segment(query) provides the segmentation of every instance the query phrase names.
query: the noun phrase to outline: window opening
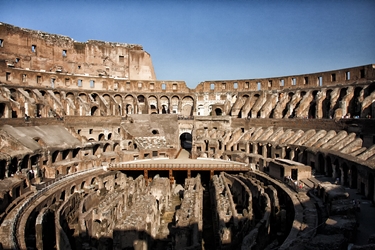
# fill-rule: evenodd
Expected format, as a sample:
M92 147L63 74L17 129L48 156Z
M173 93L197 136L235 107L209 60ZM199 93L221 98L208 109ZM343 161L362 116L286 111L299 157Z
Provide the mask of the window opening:
M37 79L36 80L39 85L42 81L42 77L41 76L37 76Z
M323 80L322 76L319 76L318 79L318 86L323 86Z
M90 88L94 88L95 86L95 81L94 80L90 80Z
M304 77L304 84L308 84L308 77Z
M55 78L51 78L51 87L54 88L55 86Z
M142 83L140 81L138 84L138 88L142 88Z
M245 88L249 88L249 82L245 82Z
M69 84L70 82L70 78L65 78L65 84Z
M173 90L177 90L177 84L173 84L172 88Z
M365 71L366 70L362 69L360 71L360 78L365 78Z
M335 82L336 80L336 74L332 73L334 74L331 74L331 82Z
M77 83L78 87L82 87L82 80L80 79L78 79Z
M119 61L120 63L124 62L124 56L119 55L121 56L119 56Z
M213 83L210 84L210 89L213 90L215 89L215 84Z
M36 45L32 45L31 47L31 51L34 53L36 53Z
M126 88L129 89L130 89L130 82L126 82Z
M154 83L150 83L150 89L153 90L154 88Z
M226 89L226 83L222 83L222 89Z
M20 58L16 58L15 61L17 64L20 60Z
M28 75L24 74L22 76L22 82L26 82L27 80L27 76Z
M62 50L62 56L65 57L67 56L67 50Z
M261 82L257 82L257 90L261 90Z
M0 47L3 47L4 43L4 40L2 39L0 39Z
M350 80L350 71L347 71L345 74L345 78L346 80Z
M296 78L292 78L291 81L291 85L295 86L296 84Z
M284 86L284 79L280 79L280 86Z
M78 69L81 69L81 65L78 65Z
M272 80L269 80L268 83L268 87L272 87Z
M164 82L162 85L162 90L165 90L166 88L166 84Z
M238 87L238 83L236 82L234 82L233 87L235 89L239 88Z

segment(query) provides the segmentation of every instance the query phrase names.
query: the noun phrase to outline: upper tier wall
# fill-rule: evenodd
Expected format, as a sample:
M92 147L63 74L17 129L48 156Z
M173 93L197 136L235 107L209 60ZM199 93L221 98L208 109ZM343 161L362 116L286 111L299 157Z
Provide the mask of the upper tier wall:
M47 72L88 75L93 76L109 76L118 78L140 80L152 80L156 79L150 55L140 45L116 43L90 40L84 43L75 41L71 38L64 36L20 28L4 23L0 23L0 63L1 67L11 67Z
M366 82L366 81L375 79L375 64L361 66L316 73L298 75L284 76L268 78L232 80L226 80L206 81L199 84L196 88L196 92L227 92L236 91L240 92L245 91L274 90L293 89L297 89L332 86L353 84Z

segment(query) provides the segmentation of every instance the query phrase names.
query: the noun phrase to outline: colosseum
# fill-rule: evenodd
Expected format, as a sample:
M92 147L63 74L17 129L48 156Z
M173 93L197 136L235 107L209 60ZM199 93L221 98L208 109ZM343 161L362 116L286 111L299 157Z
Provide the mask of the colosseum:
M375 128L375 64L323 72L258 79L244 79L205 81L190 90L184 81L157 80L150 55L140 45L91 40L80 43L69 37L17 27L0 22L0 249L140 249L269 249L375 249Z

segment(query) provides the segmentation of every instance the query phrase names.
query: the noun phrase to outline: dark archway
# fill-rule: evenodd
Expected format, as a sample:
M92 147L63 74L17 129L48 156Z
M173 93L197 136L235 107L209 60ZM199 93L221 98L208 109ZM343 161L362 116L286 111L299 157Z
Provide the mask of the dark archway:
M215 111L215 115L217 116L221 116L222 114L222 110L220 108L216 108Z
M358 175L356 166L354 166L352 165L350 170L351 180L351 188L357 189L358 188L357 183L357 181Z
M187 150L190 151L192 147L192 137L191 133L186 132L180 135L180 140L181 146L182 148Z

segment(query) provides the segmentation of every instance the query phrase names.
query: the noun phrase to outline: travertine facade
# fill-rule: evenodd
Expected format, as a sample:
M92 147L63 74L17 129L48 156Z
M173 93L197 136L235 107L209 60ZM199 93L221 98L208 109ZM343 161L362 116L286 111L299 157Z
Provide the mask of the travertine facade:
M310 74L259 79L202 82L194 89L189 89L183 81L157 80L150 56L141 46L97 41L78 42L68 37L19 28L0 22L0 249L26 248L49 249L261 249L269 248L294 249L308 245L312 250L331 244L325 235L333 235L337 241L335 247L342 248L355 241L356 222L350 198L344 189L333 189L338 185L353 189L369 200L375 202L375 79L375 64ZM333 187L314 178L320 175L337 182ZM345 230L339 225L333 225L333 219L345 223Z

